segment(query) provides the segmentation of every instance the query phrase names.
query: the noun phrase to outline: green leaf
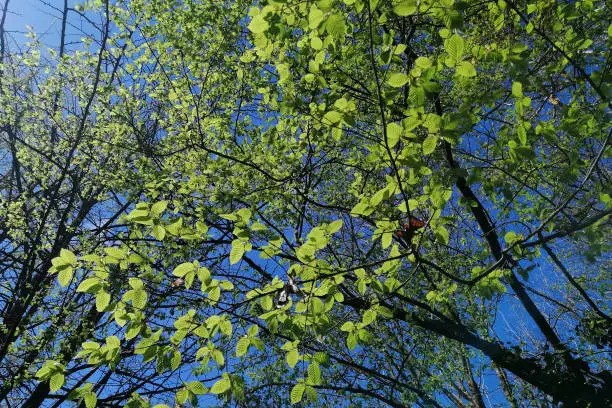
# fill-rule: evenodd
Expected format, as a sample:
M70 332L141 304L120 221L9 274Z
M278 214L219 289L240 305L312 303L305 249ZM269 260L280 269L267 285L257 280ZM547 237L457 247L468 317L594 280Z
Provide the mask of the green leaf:
M259 327L257 325L253 325L249 327L248 331L248 335L249 337L253 337L257 335L259 331Z
M267 22L262 14L259 14L252 19L248 26L248 29L255 34L263 33L269 29L269 23Z
M58 274L58 281L61 286L64 287L68 286L73 276L74 269L71 267L68 267L61 269Z
M238 216L236 214L230 213L226 213L228 214L219 214L219 218L220 217L224 219L232 221L236 221L238 220Z
M467 77L472 77L476 76L476 71L474 67L470 62L466 61L462 61L457 65L456 70L457 74Z
M337 232L342 228L343 222L341 219L339 219L332 222L328 225L326 229L328 234L333 234Z
M504 239L508 245L511 245L520 240L521 237L515 232L514 231L510 231L505 234Z
M160 225L154 225L152 229L152 235L158 240L162 242L166 235L166 231L164 227Z
M50 392L55 392L59 390L63 385L65 381L65 377L63 373L59 372L57 372L51 376L49 380Z
M193 263L191 262L184 262L186 263L182 263L175 268L172 273L175 276L179 277L183 277L188 273L194 271L195 267Z
M314 259L314 254L316 249L310 242L306 242L306 243L302 245L296 250L296 254L299 260L304 263L308 263L313 261Z
M161 215L166 209L168 205L168 201L163 200L165 201L160 201L156 203L151 206L151 213L155 215Z
M352 332L348 334L346 344L347 342L347 347L351 350L355 349L355 348L357 344L357 336L355 335L356 334Z
M207 389L204 385L204 384L198 381L193 381L191 382L186 384L186 388L191 392L196 395L202 395L206 393Z
M181 388L175 395L176 402L180 405L182 405L186 403L190 396L190 392L185 388Z
M165 230L169 233L175 236L179 236L183 225L183 218L179 218L174 222L169 225L165 226Z
M423 142L422 146L423 150L423 155L428 155L434 152L436 148L438 140L438 136L436 135L428 135Z
M319 314L323 313L324 309L324 304L322 300L317 297L312 297L310 300L310 309L313 314Z
M393 240L393 234L389 232L383 232L381 236L381 245L383 249L384 249L388 248L391 244Z
M120 347L121 343L120 339L116 336L115 335L111 335L111 336L106 337L105 341L107 346L111 348L118 348Z
M84 394L84 400L86 407L87 408L95 408L97 404L97 397L95 393L96 392L91 391Z
M348 331L346 332L352 331L354 327L354 323L349 321L343 324L340 329L342 331Z
M413 15L417 10L418 9L416 0L404 0L393 8L394 13L401 17Z
M289 366L289 367L294 368L297 363L299 360L299 353L297 349L292 349L287 353L286 357L286 361Z
M310 43L312 48L315 50L319 50L322 49L323 45L323 43L321 39L317 36L316 36L312 38Z
M354 216L364 215L366 216L372 213L374 209L374 208L369 205L369 201L361 201L351 209L351 215Z
M111 299L111 295L109 293L102 289L102 290L98 291L96 295L96 310L99 312L103 312L109 304Z
M101 347L100 346L98 343L94 342L83 342L82 344L82 348L85 350L97 350Z
M308 17L309 27L310 29L314 29L318 27L321 22L322 22L324 15L323 11L322 11L315 6L316 7L311 7L310 10Z
M523 146L527 144L527 134L525 128L521 125L519 124L517 127L517 136L519 140Z
M346 29L345 21L343 16L339 14L333 14L327 18L325 25L326 30L331 37L338 39L344 38Z
M305 384L303 383L297 383L292 389L290 393L291 403L291 404L295 404L299 403L302 399L305 389Z
M318 400L317 392L315 388L311 386L307 385L306 384L305 391L306 394L310 400L311 401L316 403Z
M223 378L219 380L218 380L212 387L209 392L213 394L221 394L225 392L230 389L231 385L230 380L227 378Z
M230 252L230 256L229 260L231 265L238 263L242 258L245 252L245 246L244 242L238 239L236 239L232 241L232 247Z
M142 326L140 323L134 321L129 324L125 334L125 339L128 340L135 338L140 333Z
M108 248L104 248L104 251L111 257L121 260L126 258L126 253L123 249L115 247L106 247Z
M248 208L244 207L246 208L240 208L240 209L236 211L236 214L240 220L244 223L247 224L252 216L252 211Z
M247 337L243 337L237 342L236 349L236 356L240 357L245 355L248 351L248 349L250 345L250 339Z
M308 367L308 383L313 385L317 385L320 384L321 380L321 373L319 365L317 362L311 362L311 363Z
M100 279L96 277L94 278L89 278L82 281L76 290L78 292L95 293L100 289L101 285Z
M144 287L144 283L141 279L137 278L129 278L128 280L129 286L136 290L143 289Z
M408 83L409 79L409 76L403 73L393 73L389 76L388 83L389 85L393 87L398 88L403 86Z
M213 360L217 363L219 367L223 367L225 364L225 360L223 354L220 350L215 349L212 353Z
M389 148L393 148L400 140L401 136L403 132L403 127L398 124L394 122L392 122L387 125L387 135Z
M415 61L415 65L420 68L423 69L429 68L432 64L431 60L429 58L420 56L422 57L418 57Z
M208 283L211 277L210 271L205 267L199 267L196 272L196 274L199 280L204 283Z
M132 301L132 305L137 308L140 309L144 309L146 305L147 301L147 294L145 290L134 290L133 292Z
M522 84L519 82L513 82L512 87L512 94L513 96L518 98L522 98L523 94L522 88Z
M446 51L449 56L456 61L460 61L463 55L464 49L464 41L462 37L457 34L453 34L451 37L445 40L444 45Z
M341 113L337 111L334 110L326 112L322 119L323 123L329 126L337 123L341 121L343 116L342 113Z
M436 240L444 244L444 245L448 245L449 241L449 235L448 231L445 227L441 226L438 226L435 230L435 234Z
M77 261L77 259L75 255L72 251L65 249L61 249L60 252L60 258L66 263L71 265L75 265Z
M220 282L219 285L223 290L228 291L232 290L234 287L233 283L231 281L227 280L224 280Z
M362 320L363 325L368 325L373 322L376 318L377 313L376 312L376 311L369 309L370 310L366 310L363 315Z
M182 358L181 353L177 350L173 350L171 359L170 363L170 367L173 371L178 369L182 360Z
M370 205L374 207L378 206L379 205L381 201L385 200L391 197L391 192L389 188L389 186L385 186L385 187L381 189L374 194L370 200Z
M208 298L211 302L215 303L218 302L220 297L221 291L219 286L216 286L212 288L211 289L208 293Z
M115 321L118 325L122 327L129 321L129 317L126 311L122 309L116 310L118 309L116 309L113 316L114 316Z
M48 366L43 366L36 372L35 376L40 379L44 379L44 378L48 377L51 372L51 368Z

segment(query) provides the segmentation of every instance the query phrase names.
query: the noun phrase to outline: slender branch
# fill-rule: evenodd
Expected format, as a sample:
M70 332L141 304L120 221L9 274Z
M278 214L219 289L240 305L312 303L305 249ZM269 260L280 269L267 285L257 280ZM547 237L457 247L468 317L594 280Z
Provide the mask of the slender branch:
M580 285L571 275L565 266L556 255L548 245L542 243L542 247L555 264L561 271L565 277L569 282L580 294L584 299L597 314L612 323L612 318L603 312L591 298L588 294Z
M522 248L527 248L544 244L558 238L561 238L572 235L574 233L580 231L585 228L612 214L612 208L610 208L588 218L581 222L568 227L550 235L543 237L541 234L541 232L538 234L540 238L538 240L530 242L525 242L519 245Z
M573 58L569 56L567 52L558 46L556 42L549 38L547 34L545 33L534 24L532 24L533 27L533 31L539 35L565 58L574 68L578 72L582 78L586 80L593 89L601 98L605 102L610 106L612 106L609 95L606 95L602 89L597 85L583 67L578 64ZM520 11L517 5L512 0L506 0L506 2L512 10L514 10L520 18L525 24L529 24L530 22L526 15Z

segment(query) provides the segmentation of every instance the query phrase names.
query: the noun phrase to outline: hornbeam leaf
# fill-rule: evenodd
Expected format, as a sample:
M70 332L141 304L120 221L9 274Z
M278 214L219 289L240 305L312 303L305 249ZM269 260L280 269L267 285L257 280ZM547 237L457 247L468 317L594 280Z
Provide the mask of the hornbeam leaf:
M93 278L89 278L82 281L76 290L78 292L95 293L99 290L101 286L101 282L99 278L95 277Z
M65 249L61 249L60 252L60 258L68 263L68 264L75 265L77 261L77 259L75 255L72 251Z
M193 271L194 270L194 266L192 262L186 262L179 265L173 270L172 274L175 276L179 277L183 277L188 273Z
M244 355L248 352L248 350L250 343L250 339L246 337L242 337L237 343L236 348L236 356L240 357Z
M404 0L393 8L394 13L398 15L399 16L409 16L414 14L417 10L418 9L416 0Z
M163 200L165 201L160 201L156 203L151 206L151 213L156 215L160 215L164 212L168 205L168 201Z
M321 373L319 365L317 362L313 361L308 367L307 371L308 373L308 383L314 385L318 385L321 381Z
M390 86L398 88L404 86L409 80L409 76L403 73L393 73L389 76L388 83Z
M49 382L50 390L51 392L55 392L59 390L63 385L65 381L65 377L63 373L57 372L51 376Z
M186 388L191 392L196 395L201 395L206 393L207 392L207 388L199 381L192 381L192 382L185 384Z
M309 27L310 29L314 29L318 27L321 22L322 22L324 15L323 11L322 11L316 7L312 7L310 10L308 18L309 23Z
M403 132L403 127L398 124L394 122L392 122L387 125L387 135L389 148L393 148L400 140L400 138Z
M294 368L297 363L299 359L299 353L297 349L293 349L288 352L286 356L286 360L289 367Z
M97 403L97 397L95 393L96 392L91 391L84 393L84 400L86 407L87 408L95 408Z
M66 267L62 269L61 269L58 274L58 281L61 286L66 287L70 282L73 276L74 269L71 267Z
M183 388L181 388L175 395L176 402L181 405L182 405L186 402L190 395L190 393L187 389Z
M448 230L444 227L442 226L438 226L435 231L436 240L437 240L444 244L444 245L448 245L449 241L449 234Z
M96 297L96 310L99 312L103 312L109 304L111 299L111 295L107 292L105 290L101 290L97 292Z
M429 58L420 56L422 57L418 57L415 61L415 65L420 68L424 69L429 68L432 64L431 60Z
M423 142L422 146L424 155L428 155L434 152L438 141L438 136L436 135L428 135Z
M299 403L302 399L305 389L305 384L303 383L297 383L292 389L290 393L291 403L291 404L295 404Z
M462 37L457 34L454 34L444 42L444 46L446 51L450 57L456 61L460 61L462 57L464 50L464 41Z
M240 261L245 252L245 246L244 242L238 239L232 241L232 247L230 253L230 264L235 264Z
M476 76L476 70L472 64L470 62L466 61L462 61L457 65L456 70L457 74L467 77L472 77Z
M255 34L263 33L264 32L268 30L270 26L268 22L267 22L262 14L258 14L260 15L255 16L252 20L248 26L248 29Z
M326 30L332 37L341 39L344 38L346 27L343 15L337 14L333 14L327 18L325 25Z
M227 378L222 378L215 383L210 390L210 393L215 394L221 394L225 392L230 389L231 385L230 380Z

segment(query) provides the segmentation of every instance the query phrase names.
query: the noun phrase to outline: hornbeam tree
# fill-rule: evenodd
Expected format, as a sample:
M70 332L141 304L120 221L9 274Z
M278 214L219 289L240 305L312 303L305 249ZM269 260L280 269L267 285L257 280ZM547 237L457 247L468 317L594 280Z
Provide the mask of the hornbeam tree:
M0 400L10 406L59 406L70 401L87 406L325 406L458 407L529 406L600 407L612 405L610 287L610 87L612 27L608 22L609 8L604 1L341 0L295 1L120 0L91 2L70 11L86 19L99 16L103 27L81 51L62 51L56 60L41 64L41 50L34 41L22 56L8 51L2 41L2 147L5 157L2 193L3 306L1 373L7 377Z

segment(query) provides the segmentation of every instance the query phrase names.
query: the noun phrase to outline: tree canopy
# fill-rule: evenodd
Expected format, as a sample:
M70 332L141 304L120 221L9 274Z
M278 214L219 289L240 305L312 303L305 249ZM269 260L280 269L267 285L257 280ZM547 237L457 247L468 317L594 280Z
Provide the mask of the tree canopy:
M0 34L0 404L9 407L84 407L258 406L453 407L603 407L612 405L610 281L611 148L610 99L612 14L606 1L342 0L233 0L96 0L77 5L57 1L61 32L55 45L44 43L33 28L24 44L4 29L12 7L4 0ZM77 44L69 30L81 30Z

